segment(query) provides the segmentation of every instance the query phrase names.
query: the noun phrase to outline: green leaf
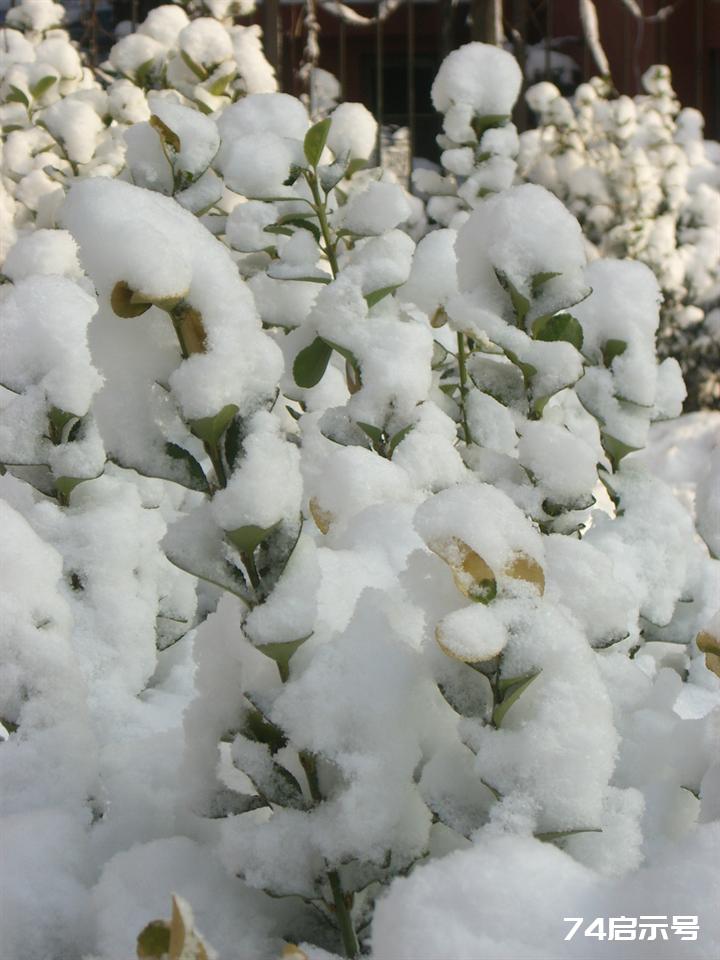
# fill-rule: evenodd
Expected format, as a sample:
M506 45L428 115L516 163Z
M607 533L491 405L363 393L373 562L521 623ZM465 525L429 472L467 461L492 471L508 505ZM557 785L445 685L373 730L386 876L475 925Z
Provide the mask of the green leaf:
M603 362L605 367L609 368L615 358L622 355L627 348L627 342L619 339L608 339L605 343L602 349Z
M203 815L209 819L221 819L246 813L267 806L265 800L257 795L241 793L226 787L218 790L209 802L207 809L203 810Z
M135 72L135 77L137 85L143 87L148 79L154 65L154 59L150 59L145 61L138 66Z
M169 955L171 933L169 924L163 920L154 920L149 923L138 936L136 949L138 960L161 960Z
M376 290L365 296L368 308L372 308L376 304L389 295L393 294L398 289L399 285L395 284L382 288Z
M283 730L267 718L260 708L253 703L253 707L245 716L241 731L246 738L257 742L266 744L269 748L272 756L287 745L287 738Z
M288 227L278 224L271 224L263 227L263 231L274 235L293 236L294 231Z
M539 833L534 834L535 838L543 842L554 842L574 835L586 833L602 833L602 828L577 828L572 829Z
M341 355L352 367L359 376L360 373L360 367L356 357L349 349L332 341L325 340L325 343L332 349Z
M256 549L279 525L281 521L279 521L269 527L265 528L255 525L249 525L226 532L225 536L238 550L241 555L252 555Z
M315 168L318 164L326 143L330 128L331 122L331 118L326 118L312 126L307 132L304 139L304 151L308 163Z
M345 178L350 180L354 174L367 167L368 160L354 157L349 163L345 173Z
M264 654L277 663L279 672L282 680L286 682L289 676L289 661L300 646L308 639L311 634L293 641L282 642L258 645L257 649Z
M283 226L288 225L295 226L307 230L312 233L316 240L320 241L320 232L318 226L305 217L295 214L290 214L280 218L278 224Z
M54 445L67 442L69 430L72 429L72 424L75 420L79 422L80 418L75 414L53 406L49 409L48 418L50 429L51 439Z
M583 332L582 327L578 320L568 313L561 313L548 317L537 318L532 327L532 334L534 339L544 341L564 341L574 345L579 352L583 348Z
M296 384L303 388L312 388L322 379L332 354L332 349L321 337L316 337L311 344L299 352L293 364L293 374Z
M192 454L181 446L172 442L168 442L165 446L165 452L172 459L181 462L185 468L186 479L183 485L191 489L208 492L209 488L207 479L201 466Z
M191 432L205 443L216 446L222 435L228 427L239 408L234 404L228 404L213 416L188 421Z
M236 75L235 71L230 71L213 81L208 88L209 93L215 96L220 96L224 94L230 82L234 79Z
M177 134L169 127L157 116L153 114L149 120L149 124L159 135L162 141L175 152L179 152L181 148L181 141Z
M382 444L384 441L385 435L382 429L367 423L359 421L357 421L357 424L370 439L375 444Z
M511 118L507 115L496 115L491 114L483 116L477 116L472 119L472 127L479 141L486 130L504 126Z
M553 278L562 275L558 272L540 272L533 275L531 279L531 295L533 298L537 297L545 283L546 283Z
M622 459L628 454L636 451L638 448L633 447L601 431L601 438L603 447L611 462L614 471L617 469Z
M40 98L51 86L57 82L57 77L51 75L47 75L39 80L39 81L29 89L34 99Z
M525 677L502 680L498 682L498 689L503 695L501 701L494 707L492 719L495 727L500 727L504 718L508 711L512 706L539 675L541 671L539 671Z
M414 428L415 424L410 424L393 435L390 439L388 447L388 457L392 458L396 448Z
M85 481L93 478L78 478L62 476L54 480L56 491L63 497L67 499L76 486Z
M202 81L206 80L208 78L208 74L206 70L192 59L186 51L181 50L181 57L190 70Z
M505 353L508 358L521 371L526 387L529 387L533 378L537 373L537 368L531 364L521 361L515 353L507 349Z
M24 92L21 89L14 85L10 84L10 92L6 98L6 102L19 102L27 108L29 108L30 103L28 98Z
M520 293L504 271L495 268L495 274L499 283L510 297L518 326L522 325L526 317L530 307L530 301Z

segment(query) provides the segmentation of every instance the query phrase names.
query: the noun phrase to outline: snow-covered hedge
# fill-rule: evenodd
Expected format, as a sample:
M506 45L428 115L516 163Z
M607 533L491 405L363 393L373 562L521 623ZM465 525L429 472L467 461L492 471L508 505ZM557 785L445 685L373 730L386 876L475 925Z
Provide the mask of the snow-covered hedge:
M612 97L606 81L596 79L579 87L571 99L563 98L555 86L545 82L530 88L526 97L539 122L537 128L522 135L519 162L520 175L553 191L580 220L592 256L630 257L647 264L655 273L663 293L659 346L663 354L675 356L680 361L689 391L689 408L720 406L720 144L703 139L703 117L695 108L681 108L671 85L670 71L664 66L652 66L643 77L643 95Z
M690 513L629 452L645 446L651 421L679 414L684 392L678 364L654 357L660 292L652 272L640 262L588 259L580 225L558 199L539 185L511 186L515 133L507 120L520 84L511 56L475 43L447 59L435 83L435 103L446 112L446 142L466 177L487 161L495 171L458 201L447 226L423 236L423 206L381 170L362 166L375 145L375 122L359 104L345 104L314 125L300 100L263 91L208 105L194 85L131 94L146 110L101 126L117 147L121 173L76 165L40 223L21 216L0 289L0 434L3 594L0 670L3 951L8 960L74 956L111 960L140 956L211 956L247 958L355 956L555 956L582 889L611 899L634 885L647 893L640 913L663 912L654 894L694 856L697 877L679 881L680 913L700 915L704 944L720 937L708 879L717 843L716 764L719 567L711 526L696 531ZM163 49L183 49L212 76L219 67L215 26L183 48L184 26ZM537 883L573 896L551 916L536 905ZM177 8L159 8L152 17L178 20Z

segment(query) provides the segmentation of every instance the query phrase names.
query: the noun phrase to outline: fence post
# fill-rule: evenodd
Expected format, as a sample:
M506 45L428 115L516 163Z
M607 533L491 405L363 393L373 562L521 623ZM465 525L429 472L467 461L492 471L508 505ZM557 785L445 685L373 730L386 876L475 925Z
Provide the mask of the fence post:
M279 85L282 89L281 48L280 15L280 5L279 0L263 0L263 12L262 23L264 47L266 57L275 70Z

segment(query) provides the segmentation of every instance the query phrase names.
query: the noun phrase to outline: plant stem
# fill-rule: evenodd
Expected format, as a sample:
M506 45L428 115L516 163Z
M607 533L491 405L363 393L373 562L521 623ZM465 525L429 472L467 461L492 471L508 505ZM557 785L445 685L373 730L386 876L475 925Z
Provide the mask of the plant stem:
M215 471L217 482L219 488L224 488L227 483L227 479L221 455L217 446L206 442L203 445Z
M460 401L463 431L466 445L471 443L471 437L467 418L466 401L468 391L467 386L466 352L465 335L458 331L457 336L459 377L460 381Z
M357 957L359 953L359 945L352 921L351 913L345 898L338 872L335 868L327 872L327 878L333 898L336 915L346 957L351 958ZM321 803L324 799L320 790L315 759L311 754L300 752L300 760L307 777L311 797L316 804Z
M312 193L314 201L314 209L318 216L319 223L323 239L323 251L328 259L334 279L337 276L339 271L334 245L332 241L330 228L327 220L326 211L326 205L321 197L316 173L307 171L306 178Z
M330 870L327 875L328 880L332 893L345 953L348 958L356 958L359 951L359 946L349 910L346 902L337 870Z

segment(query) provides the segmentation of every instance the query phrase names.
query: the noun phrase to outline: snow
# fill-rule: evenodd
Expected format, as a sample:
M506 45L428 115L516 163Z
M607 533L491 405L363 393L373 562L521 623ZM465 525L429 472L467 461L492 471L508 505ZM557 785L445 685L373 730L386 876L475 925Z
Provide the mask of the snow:
M372 154L378 128L365 107L332 103L336 87L324 81L313 107L330 112L328 142L314 177L303 151L310 120L303 101L278 92L256 28L232 24L247 3L158 7L95 76L62 32L16 34L0 52L4 79L31 93L38 78L63 75L24 104L3 104L3 125L13 124L2 155L3 274L0 289L0 518L6 589L0 596L0 825L8 852L0 867L6 960L126 960L146 923L179 913L218 957L338 959L345 911L367 957L624 957L623 944L567 934L566 916L699 915L699 940L636 941L637 955L714 956L719 938L711 896L717 809L719 525L717 414L677 417L685 393L677 362L656 354L662 291L673 296L686 332L703 322L700 307L680 297L687 275L711 284L716 158L692 112L681 118L664 69L650 73L646 98L609 100L598 81L581 87L572 104L546 84L530 93L542 126L519 137L508 117L520 88L520 67L501 49L472 43L446 59L435 85L443 169L419 169L423 198L410 195L388 169L347 166ZM608 205L613 196L638 203L651 262L628 247ZM53 9L24 0L12 15L32 26ZM607 132L604 174L580 146ZM589 225L613 235L611 249L588 240ZM518 164L540 182L516 185Z
M362 104L346 102L336 107L331 114L331 124L326 144L338 158L363 159L369 158L375 147L377 135L377 123L371 113Z
M471 43L453 52L445 58L435 79L432 90L433 104L438 111L445 112L453 105L469 105L477 116L508 115L518 95L522 81L521 72L515 59L503 50L489 44Z

